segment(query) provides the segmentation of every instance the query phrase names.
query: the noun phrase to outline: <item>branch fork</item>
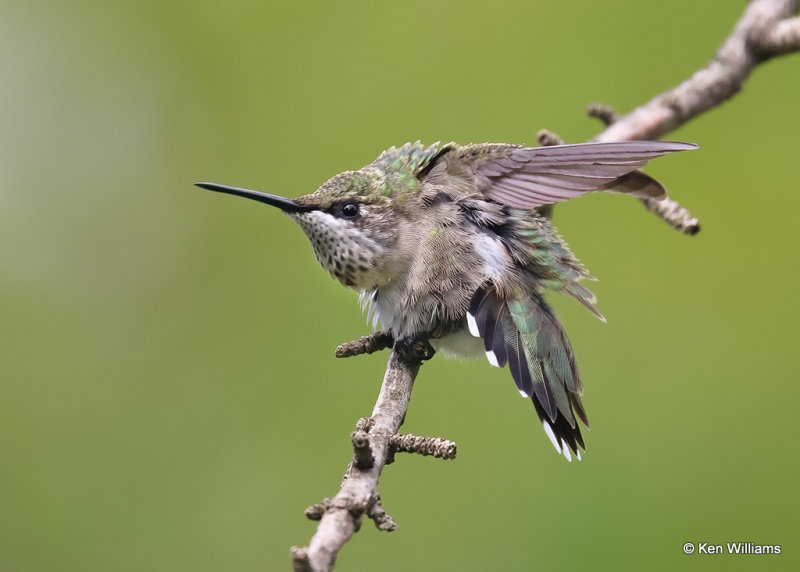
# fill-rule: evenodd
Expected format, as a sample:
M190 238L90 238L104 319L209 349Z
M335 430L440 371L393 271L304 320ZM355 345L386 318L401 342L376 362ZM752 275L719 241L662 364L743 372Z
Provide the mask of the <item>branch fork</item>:
M379 530L392 531L399 526L383 507L377 489L378 480L383 467L394 461L395 453L406 452L446 459L455 459L456 446L455 442L436 437L423 437L398 433L406 414L413 384L422 362L433 357L434 351L426 339L412 338L394 341L386 334L378 333L338 346L336 354L339 358L369 353L393 345L380 393L371 417L360 419L351 435L353 457L344 476L340 489L336 496L309 507L305 511L305 517L319 522L317 530L307 547L291 547L294 571L326 571L332 569L339 550L361 526L364 514L371 519Z

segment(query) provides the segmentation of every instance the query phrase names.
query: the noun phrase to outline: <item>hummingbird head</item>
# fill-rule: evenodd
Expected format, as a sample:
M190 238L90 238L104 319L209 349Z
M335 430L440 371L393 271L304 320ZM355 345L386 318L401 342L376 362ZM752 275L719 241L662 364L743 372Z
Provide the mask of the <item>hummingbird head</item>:
M420 223L425 211L420 191L422 178L442 154L454 148L453 144L424 146L417 142L389 148L370 164L360 170L338 173L311 194L292 199L252 190L209 183L195 183L202 188L253 199L279 208L298 223L310 240L319 263L345 286L360 290L386 285L397 278L409 263L421 234Z
M277 207L298 223L311 242L317 260L329 273L346 286L359 290L382 285L395 278L392 270L398 236L398 214L394 206L395 200L391 193L387 193L384 178L380 173L368 167L359 171L348 171L334 176L311 194L292 199L252 190L210 183L195 183L202 188L252 199Z

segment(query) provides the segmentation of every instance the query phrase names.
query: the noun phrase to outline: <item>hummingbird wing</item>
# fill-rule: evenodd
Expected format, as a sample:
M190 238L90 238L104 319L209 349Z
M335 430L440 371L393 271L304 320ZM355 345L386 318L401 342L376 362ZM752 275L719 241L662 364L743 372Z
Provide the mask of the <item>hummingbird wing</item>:
M567 200L591 191L606 190L642 197L663 198L666 194L664 188L656 181L638 170L650 160L670 153L698 148L695 144L676 142L650 141L621 141L623 142L590 143L530 148L499 144L471 145L458 149L457 160L472 166L478 189L488 198L507 205L522 208L533 208Z
M581 401L582 386L571 345L563 329L551 309L541 297L531 293L523 294L510 299L502 298L491 284L486 284L475 293L471 301L468 316L469 329L472 335L483 339L488 359L493 365L501 367L508 365L518 389L523 396L531 398L545 431L556 449L571 461L570 451L580 459L580 450L585 448L576 416L588 427L588 420Z

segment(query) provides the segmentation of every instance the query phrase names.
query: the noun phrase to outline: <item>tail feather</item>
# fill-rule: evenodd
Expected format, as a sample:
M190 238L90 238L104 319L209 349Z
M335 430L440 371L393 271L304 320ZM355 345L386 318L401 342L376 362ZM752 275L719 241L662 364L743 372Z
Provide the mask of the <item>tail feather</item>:
M487 354L490 358L489 362L492 362L491 357L493 356L495 360L494 366L504 367L508 361L508 357L505 344L506 330L506 324L510 324L510 318L508 315L508 310L502 304L502 310L498 315L498 324L495 328L494 335L490 338L485 336L485 346L487 349Z
M506 350L510 371L520 393L525 397L530 397L533 393L533 381L525 357L524 351L520 337L519 332L513 332L510 338L506 340Z
M557 450L571 460L570 452L580 458L580 450L585 448L576 416L588 427L588 420L580 398L582 385L570 343L552 310L537 294L529 293L510 299L501 298L491 284L486 284L476 292L471 301L468 316L471 334L483 338L489 361L501 367L508 363L511 374L521 394L531 399L544 428Z
M568 425L562 416L553 423L549 422L546 418L543 418L543 414L535 400L534 405L546 432L557 451L567 456L566 452L570 451L580 458L580 450L585 450L585 446L580 429L577 425L573 428Z
M566 284L564 288L565 291L576 299L594 314L599 319L604 323L606 323L606 319L595 306L597 299L593 292L587 288L579 284L575 280Z
M505 305L501 304L499 299L493 289L481 289L473 297L468 315L468 320L470 331L475 337L483 337L485 350L490 363L502 368L507 362L507 354L505 346L505 330L504 325L507 321Z

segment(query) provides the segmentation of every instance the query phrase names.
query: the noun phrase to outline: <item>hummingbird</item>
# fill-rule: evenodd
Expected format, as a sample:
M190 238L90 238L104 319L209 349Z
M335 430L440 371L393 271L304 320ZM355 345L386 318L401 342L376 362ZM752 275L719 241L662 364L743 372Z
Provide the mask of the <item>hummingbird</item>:
M493 366L508 367L520 395L531 400L545 431L556 450L571 461L573 455L580 459L585 446L578 421L590 426L581 398L583 387L572 347L562 326L544 296L546 292L562 292L574 298L605 323L594 294L580 282L594 279L548 220L550 205L594 191L609 191L658 200L667 196L662 184L638 170L653 158L698 147L686 142L628 141L533 147L505 144L408 143L387 149L365 168L336 174L313 193L293 199L248 189L205 182L195 184L205 189L252 199L280 209L298 224L310 240L318 263L343 285L356 291L371 323L397 341L409 337L427 338L434 349L447 357L485 356Z

